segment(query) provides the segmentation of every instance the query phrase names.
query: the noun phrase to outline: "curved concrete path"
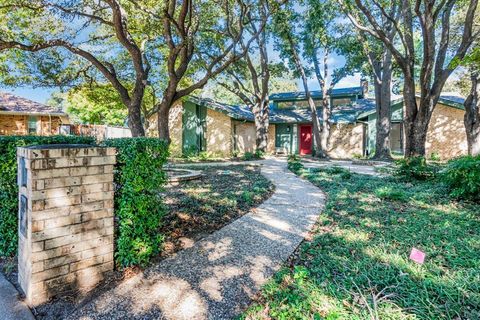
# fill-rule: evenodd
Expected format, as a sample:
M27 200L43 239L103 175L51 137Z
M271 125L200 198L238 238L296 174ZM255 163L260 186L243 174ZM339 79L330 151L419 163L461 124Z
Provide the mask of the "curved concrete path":
M0 273L0 320L33 320L34 318L29 308L24 302L19 299L19 294L13 285Z
M143 273L124 282L117 287L103 294L95 300L79 308L68 318L73 319L230 319L240 314L249 304L252 298L294 251L311 228L324 207L325 196L319 189L308 182L297 177L286 169L286 160L270 159L262 162L261 172L275 184L276 189L271 198L244 216L196 243L193 247L186 249L148 269Z

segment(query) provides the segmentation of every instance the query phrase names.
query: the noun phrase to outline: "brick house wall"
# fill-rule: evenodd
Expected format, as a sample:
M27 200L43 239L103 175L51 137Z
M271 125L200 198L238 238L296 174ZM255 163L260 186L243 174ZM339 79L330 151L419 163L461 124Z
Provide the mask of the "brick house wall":
M338 159L352 159L354 155L363 155L363 124L341 124L333 124L331 127L331 131L329 143L329 148L328 152L330 157Z
M207 108L206 125L206 144L207 152L212 155L222 157L227 157L231 156L233 149L233 129L232 122L231 118L224 114Z
M170 149L171 155L175 157L182 157L182 135L183 123L182 125L183 108L181 103L177 103L177 104L173 106L170 110L169 117L169 125L171 142ZM156 131L157 136L159 131Z
M466 133L463 121L465 111L463 110L443 105L438 103L432 115L427 135L426 148L426 156L429 157L433 154L438 154L441 159L449 159L463 155L468 153Z
M19 115L0 115L0 135L27 135L27 116Z
M246 122L234 121L235 131L234 135L236 151L240 154L244 154L246 152L255 152L256 144L256 131L255 124L251 122ZM267 153L271 154L275 153L275 125L271 124L269 125L268 140L267 149Z
M28 135L28 125L29 115L22 115L0 114L0 135ZM59 128L62 123L69 123L68 118L64 117L54 116L37 116L37 135L45 136L59 134Z
M230 157L233 149L233 128L231 118L224 114L215 110L207 109L206 122L206 131L205 135L207 148L207 152L213 156L224 157ZM182 102L178 102L170 109L169 118L169 126L171 142L170 151L172 157L182 157L183 132L183 124L182 119L184 112L184 110ZM148 136L158 136L156 114L150 120L150 126L148 132Z

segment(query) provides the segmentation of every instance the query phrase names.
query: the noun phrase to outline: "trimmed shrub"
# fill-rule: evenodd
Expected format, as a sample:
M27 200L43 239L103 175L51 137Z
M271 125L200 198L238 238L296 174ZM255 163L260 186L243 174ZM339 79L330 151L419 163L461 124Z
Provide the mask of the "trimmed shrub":
M116 233L116 263L123 267L135 265L146 265L154 255L160 251L164 236L159 231L165 210L160 192L168 179L162 165L166 163L168 156L168 144L156 138L120 138L106 140L103 145L117 148L117 153L114 178L115 186L115 199Z
M65 136L4 136L0 138L0 238L0 256L12 256L16 254L17 250L17 226L18 204L17 167L16 147L20 147L33 145L54 144L95 144L95 139L91 137Z
M245 152L242 158L244 161L248 161L255 160L256 158L254 153L250 152Z
M441 179L446 184L450 191L451 196L458 198L477 201L480 201L480 156L467 156L454 159L449 161L446 167L442 172Z
M396 175L410 181L415 180L425 181L426 180L431 180L435 178L438 172L438 167L431 165L429 165L424 157L414 157L410 158L407 158L396 161L397 167L395 171L395 175Z
M300 158L294 155L290 156L288 158L287 166L289 170L297 174L304 168L303 164L301 162Z

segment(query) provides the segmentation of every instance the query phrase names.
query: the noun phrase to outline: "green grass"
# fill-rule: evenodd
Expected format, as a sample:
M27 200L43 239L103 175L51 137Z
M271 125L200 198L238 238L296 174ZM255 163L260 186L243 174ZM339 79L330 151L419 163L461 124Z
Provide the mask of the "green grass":
M264 288L260 299L242 317L250 319L480 319L480 206L472 204L456 202L448 198L446 190L440 185L430 182L405 183L394 177L382 178L346 173L339 169L307 170L301 168L296 171L328 194L326 210L321 214L311 240L303 243L294 258ZM412 246L425 251L427 256L423 266L408 259Z

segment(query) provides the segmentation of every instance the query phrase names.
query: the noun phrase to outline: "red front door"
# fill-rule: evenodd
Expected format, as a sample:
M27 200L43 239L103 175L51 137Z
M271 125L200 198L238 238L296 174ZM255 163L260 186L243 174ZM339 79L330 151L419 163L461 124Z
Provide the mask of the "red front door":
M312 126L310 125L304 125L300 126L300 151L299 149L300 155L312 154Z

